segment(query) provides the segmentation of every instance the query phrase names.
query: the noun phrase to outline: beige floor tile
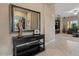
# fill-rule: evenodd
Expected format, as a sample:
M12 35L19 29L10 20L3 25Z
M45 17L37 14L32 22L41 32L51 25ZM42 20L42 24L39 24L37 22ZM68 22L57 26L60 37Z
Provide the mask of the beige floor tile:
M46 50L45 51L38 54L35 56L79 56L79 38L73 37L71 36L73 35L63 34L57 34L55 37L55 41L50 43L50 44L46 46Z

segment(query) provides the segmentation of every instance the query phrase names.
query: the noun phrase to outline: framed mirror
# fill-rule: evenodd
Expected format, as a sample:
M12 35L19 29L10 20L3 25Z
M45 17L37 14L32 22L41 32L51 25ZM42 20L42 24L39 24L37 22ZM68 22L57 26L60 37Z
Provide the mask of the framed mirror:
M26 30L26 32L31 31L37 30L36 29L40 31L40 12L35 11L21 7L11 4L10 3L10 8L9 9L10 13L9 17L10 15L10 31L13 32L17 32L18 31L17 24L21 18L22 22L23 20L23 29L24 33Z

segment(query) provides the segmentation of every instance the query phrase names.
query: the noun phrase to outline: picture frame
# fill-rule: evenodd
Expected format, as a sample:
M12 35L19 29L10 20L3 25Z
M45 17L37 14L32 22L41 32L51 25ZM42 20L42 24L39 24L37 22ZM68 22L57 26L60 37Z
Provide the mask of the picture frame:
M23 32L33 32L35 29L39 29L40 30L41 27L40 26L41 23L40 23L41 21L40 21L40 12L37 12L38 11L30 10L31 9L23 8L24 7L16 6L17 5L11 4L9 5L9 26L10 26L10 33L15 33L15 32L18 32L16 25L18 21L15 21L21 18L23 18L24 19L23 28L24 28ZM20 14L25 14L26 13L27 16L20 16L18 14L15 14L15 11L17 11L18 12L19 11ZM37 19L34 19L35 17L34 15L36 15L37 14L38 16L36 17ZM29 16L31 12L31 16ZM28 20L29 18L30 20ZM15 19L17 19L15 20ZM30 17L31 17L31 18Z

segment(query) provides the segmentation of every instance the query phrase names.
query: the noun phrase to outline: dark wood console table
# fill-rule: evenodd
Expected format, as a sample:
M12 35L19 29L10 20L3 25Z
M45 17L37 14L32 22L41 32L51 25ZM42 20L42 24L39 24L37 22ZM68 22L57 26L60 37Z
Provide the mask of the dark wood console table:
M36 54L37 53L45 50L45 35L43 34L39 35L27 35L20 38L15 37L11 38L13 39L13 55L16 56L31 56Z

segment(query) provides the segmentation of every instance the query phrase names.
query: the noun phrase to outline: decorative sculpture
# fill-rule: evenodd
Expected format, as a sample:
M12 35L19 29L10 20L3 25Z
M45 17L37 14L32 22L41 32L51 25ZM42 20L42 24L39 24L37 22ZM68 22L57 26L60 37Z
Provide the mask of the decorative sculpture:
M23 21L24 20L20 19L17 24L18 32L18 37L22 37L23 25Z

